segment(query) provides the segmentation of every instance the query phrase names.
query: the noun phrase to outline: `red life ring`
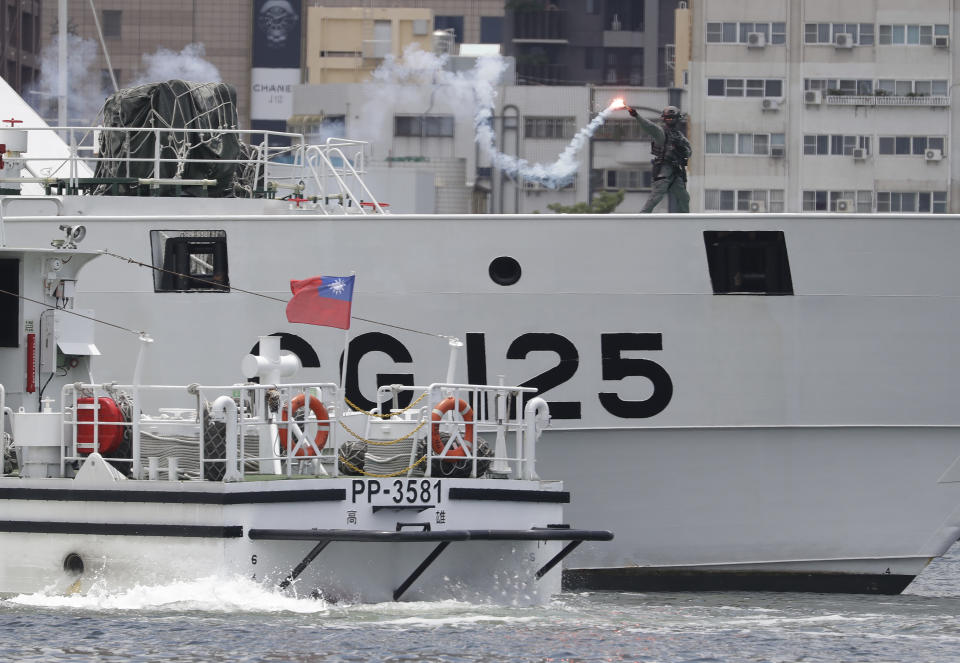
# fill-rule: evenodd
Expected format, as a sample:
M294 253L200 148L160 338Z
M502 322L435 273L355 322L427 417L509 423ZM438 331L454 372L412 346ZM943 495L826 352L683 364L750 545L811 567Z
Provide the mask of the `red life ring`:
M319 429L315 436L314 442L318 450L322 450L329 435L329 417L326 409L318 398L311 396L309 404L310 409L316 417ZM303 408L306 399L304 394L298 394L291 402L290 407L283 406L281 418L283 422L288 422L288 412L292 411L295 417L297 411ZM279 432L280 441L284 451L296 446L296 441L288 448L288 432L286 427L280 427ZM311 456L315 455L311 447L302 447L296 451L295 456Z
M442 455L445 445L440 436L440 423L446 413L454 409L461 415L466 423L466 428L463 440L465 443L473 440L473 411L465 400L449 397L439 403L432 413L432 447L435 454ZM460 457L466 456L467 452L464 445L449 449L445 457L455 456Z
M96 429L99 454L110 454L120 447L123 437L123 426L115 425L125 421L122 412L113 399L106 397L101 397L96 400L98 408ZM76 422L90 422L77 424L77 448L79 453L89 454L94 452L94 407L79 407L94 405L94 398L90 397L77 398Z

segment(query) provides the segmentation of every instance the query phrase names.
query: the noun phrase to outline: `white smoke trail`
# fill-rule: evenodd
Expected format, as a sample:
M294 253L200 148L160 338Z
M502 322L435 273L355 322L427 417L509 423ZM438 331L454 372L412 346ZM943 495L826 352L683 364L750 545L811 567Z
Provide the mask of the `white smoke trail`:
M424 88L430 89L430 106L438 92L446 105L459 110L472 109L476 143L493 165L511 177L538 183L549 188L559 188L573 180L579 167L577 155L613 111L613 107L603 110L587 125L579 130L554 162L549 164L531 163L522 158L497 151L493 123L497 92L496 87L508 66L505 59L497 55L479 57L472 71L454 72L445 69L447 55L438 56L421 50L415 46L406 50L400 59L389 57L373 74L364 115L370 118L382 116L382 109L422 100ZM377 135L382 136L389 118L381 117L381 121L371 121L365 138L375 140Z
M67 92L68 124L74 126L93 125L106 97L115 92L108 80L104 79L97 64L100 47L95 40L82 38L76 35L68 35L68 88ZM200 82L221 82L221 76L216 66L204 59L206 49L202 43L188 45L179 52L160 47L155 53L142 55L143 72L132 85L177 79ZM28 91L27 100L42 117L52 124L56 124L59 91L58 72L58 40L56 36L49 45L42 50L40 62L40 74L36 84Z
M68 125L79 126L92 124L103 102L105 93L99 67L95 66L99 49L96 41L69 34L67 40L67 87ZM57 125L59 86L58 68L59 37L54 37L51 43L42 49L40 56L39 76L35 84L27 92L26 99L42 118L52 125Z
M221 76L217 67L205 59L205 46L201 43L193 43L185 46L181 51L177 52L162 47L152 54L145 54L141 57L143 72L133 84L137 85L174 79L205 83L209 82L216 83L221 82Z

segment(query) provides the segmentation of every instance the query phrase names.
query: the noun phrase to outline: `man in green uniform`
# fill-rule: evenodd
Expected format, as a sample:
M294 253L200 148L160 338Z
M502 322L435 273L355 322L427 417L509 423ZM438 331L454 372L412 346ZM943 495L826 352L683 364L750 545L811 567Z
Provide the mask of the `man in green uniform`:
M631 116L639 122L642 129L652 138L651 151L653 155L652 184L651 193L641 212L650 214L664 196L669 195L675 200L677 211L684 213L689 213L689 195L686 189L687 174L686 168L691 152L690 144L678 127L681 112L674 106L667 106L661 113L663 127L639 116L636 110L630 107L626 107Z

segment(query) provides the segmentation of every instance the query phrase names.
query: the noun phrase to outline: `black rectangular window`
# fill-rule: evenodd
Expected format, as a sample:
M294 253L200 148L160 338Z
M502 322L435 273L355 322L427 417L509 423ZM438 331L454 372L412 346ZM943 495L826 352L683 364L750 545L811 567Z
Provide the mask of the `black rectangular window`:
M482 16L480 19L480 43L491 44L491 43L498 44L502 43L502 36L503 16Z
M453 29L455 33L455 43L462 43L464 36L464 16L434 16L434 29L437 30Z
M783 231L703 231L710 276L714 294L739 294L794 295L784 235Z
M19 347L19 331L21 327L19 312L20 308L19 295L19 259L0 259L0 292L0 315L0 347Z
M151 242L155 279L155 292L182 292L186 291L207 292L228 292L229 285L226 235L224 231L172 231L156 230L151 232Z
M121 38L122 14L122 10L103 10L102 15L102 29L104 37L109 38Z

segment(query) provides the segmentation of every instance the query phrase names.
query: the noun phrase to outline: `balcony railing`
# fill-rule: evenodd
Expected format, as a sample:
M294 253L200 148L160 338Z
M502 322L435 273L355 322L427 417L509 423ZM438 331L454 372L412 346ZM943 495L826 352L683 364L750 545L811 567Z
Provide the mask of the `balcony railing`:
M542 40L555 41L567 41L566 24L567 11L563 10L546 10L540 11L518 12L514 14L514 41Z
M826 95L826 104L831 105L880 106L917 107L950 107L950 97L945 95L913 96L852 95Z
M565 84L567 81L567 68L565 65L553 64L525 64L517 63L517 76L520 84L533 83L553 85Z

